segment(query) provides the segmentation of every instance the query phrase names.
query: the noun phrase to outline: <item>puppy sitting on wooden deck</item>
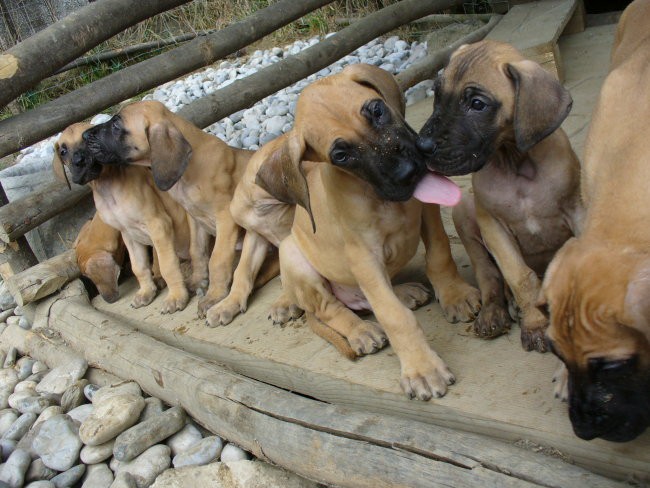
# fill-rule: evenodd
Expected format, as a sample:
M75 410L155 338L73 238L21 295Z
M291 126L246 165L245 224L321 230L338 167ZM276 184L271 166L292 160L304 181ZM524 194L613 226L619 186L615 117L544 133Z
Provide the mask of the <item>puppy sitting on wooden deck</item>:
M130 257L132 270L139 283L139 289L131 305L137 308L150 304L158 293L152 274L148 246L153 246L158 258L161 274L168 287L168 293L161 308L161 313L172 313L185 308L189 299L189 294L184 282L178 258L189 258L190 237L187 213L167 193L159 191L155 186L149 170L145 168L112 166L104 166L96 162L88 152L82 134L93 125L79 122L66 128L55 145L53 164L54 170L58 177L67 181L64 165L69 166L74 184L87 184L91 187L97 211L103 221L121 232Z
M482 309L474 325L475 333L482 337L495 337L509 330L510 322L503 280L507 283L521 312L521 343L526 350L546 351L544 333L549 321L536 306L540 288L540 278L557 250L578 231L584 213L579 194L580 166L566 135L559 126L568 114L572 103L570 95L554 77L535 62L526 59L512 46L492 41L484 41L462 46L454 52L447 67L435 83L434 112L420 132L419 147L430 154L429 165L446 176L472 173L472 194L465 194L460 205L453 209L454 222L474 267L482 298Z
M203 131L187 120L169 111L162 103L153 101L134 102L122 108L119 113L103 124L95 126L83 134L89 149L96 161L105 165L126 164L149 166L153 173L153 178L158 188L165 191L193 217L190 222L193 245L198 249L191 254L198 256L206 255L211 235L216 235L216 241L208 264L207 259L193 263L193 274L190 285L194 290L204 287L209 275L209 286L206 294L199 300L198 311L200 317L227 295L232 279L240 228L232 218L229 208L235 188L240 179L253 152L230 147L218 138Z
M104 300L109 303L114 303L119 297L118 280L125 255L125 247L120 231L104 223L97 212L94 217L83 225L74 244L78 264L81 274L91 280Z
M360 64L316 82L305 89L298 100L294 128L258 171L258 184L279 200L298 204L290 236L281 242L280 253L282 283L290 297L305 311L308 323L318 333L332 342L349 357L375 352L385 344L387 335L401 362L401 386L408 396L423 400L444 395L455 378L443 361L429 346L412 310L427 300L427 293L420 284L391 285L391 279L414 255L421 237L425 242L427 275L448 318L466 320L473 318L479 307L478 293L459 276L442 223L438 204L424 205L412 196L442 204L454 205L460 196L459 188L447 179L427 172L424 159L416 147L417 134L404 122L404 98L392 75L374 66ZM361 319L349 308L373 310L379 324Z

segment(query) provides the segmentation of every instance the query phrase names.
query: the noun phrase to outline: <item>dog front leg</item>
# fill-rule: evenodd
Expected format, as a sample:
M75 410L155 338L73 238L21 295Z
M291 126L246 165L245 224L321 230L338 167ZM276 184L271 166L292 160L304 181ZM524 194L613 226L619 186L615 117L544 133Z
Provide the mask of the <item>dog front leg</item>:
M227 296L230 285L232 281L234 264L236 255L236 245L240 228L234 221L227 207L226 209L219 212L216 217L216 238L214 247L209 262L209 287L206 295L199 300L198 307L198 313L199 317L204 318L208 310Z
M230 323L237 314L245 312L248 299L253 290L255 281L267 255L269 244L265 238L253 231L248 230L245 235L240 260L234 273L232 286L227 297L209 309L207 313L207 320L208 326L213 327Z
M476 218L473 195L465 193L460 203L453 208L452 215L455 227L471 261L481 295L481 309L474 323L474 333L478 336L484 338L493 338L505 333L510 329L511 322L505 293L503 276L494 262L483 242Z
M149 257L148 246L135 241L129 236L123 233L123 239L128 252L132 270L138 282L139 289L132 301L131 305L135 308L139 308L150 304L156 296L157 288L152 275Z
M411 398L417 398L421 400L429 400L432 396L441 397L445 395L448 385L455 383L455 378L441 358L429 346L426 338L413 312L406 307L395 294L383 263L361 246L347 245L346 254L352 272L397 355L401 365L401 376L400 383L405 393Z
M522 346L528 351L535 350L546 353L547 349L544 333L548 325L548 320L536 306L536 302L539 295L541 284L535 272L526 265L513 235L507 230L486 211L482 208L479 202L475 202L477 221L486 246L495 260L514 296L516 303L521 310L522 316L520 321Z
M433 287L435 294L439 301L446 319L453 324L458 321L467 322L473 320L476 316L480 309L480 295L478 290L464 281L460 275L452 256L449 240L443 225L439 206L432 204L423 204L421 235L426 251L425 259L427 276Z
M189 284L189 288L191 292L201 295L205 294L209 283L208 275L209 251L209 247L211 236L195 219L188 214L188 221L190 233L190 256L192 268L192 273Z
M174 232L170 218L165 215L164 217L151 218L147 220L147 226L154 248L154 252L157 253L161 274L167 285L168 291L167 295L161 307L161 313L173 313L179 310L183 310L189 301L189 294L185 285L178 256L174 247Z

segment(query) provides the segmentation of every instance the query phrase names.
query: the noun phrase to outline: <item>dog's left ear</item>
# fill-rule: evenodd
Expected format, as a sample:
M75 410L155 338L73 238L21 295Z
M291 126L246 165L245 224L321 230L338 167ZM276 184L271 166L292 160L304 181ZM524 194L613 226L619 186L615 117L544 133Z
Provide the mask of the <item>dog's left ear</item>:
M54 142L54 154L52 164L52 168L55 176L58 180L66 183L68 189L72 189L66 173L64 164L59 154L60 148L58 142Z
M557 129L570 112L572 105L572 99L569 93L554 76L543 68L538 63L528 60L506 64L507 73L514 80L515 88L514 128L517 147L522 153L527 151Z
M316 228L310 204L309 190L301 163L306 147L304 138L295 130L286 135L286 141L274 151L260 167L256 176L255 183L273 196L284 203L301 205L309 214L314 232Z
M353 81L370 87L379 93L384 100L402 115L405 115L405 99L403 93L392 74L378 67L364 63L358 64L350 65L344 69L343 73L349 76Z
M150 147L151 157L151 165L154 182L159 189L166 191L170 189L182 176L186 169L192 154L192 147L175 125L167 120L162 120L149 126L147 130L147 135Z

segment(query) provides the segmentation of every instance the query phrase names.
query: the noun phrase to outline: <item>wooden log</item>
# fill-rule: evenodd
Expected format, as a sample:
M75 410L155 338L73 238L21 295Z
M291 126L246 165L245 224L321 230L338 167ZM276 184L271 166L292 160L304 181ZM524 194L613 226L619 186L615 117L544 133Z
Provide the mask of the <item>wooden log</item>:
M0 242L0 276L4 281L9 277L30 267L36 265L38 261L25 237L21 236L16 239L16 241L9 243ZM4 189L0 183L0 205L4 206L9 203Z
M413 20L451 6L459 2L455 0L402 0L369 15L362 20L340 31L336 34L296 54L263 69L243 79L236 81L212 94L183 107L178 114L190 120L200 127L205 127L239 110L249 107L256 101L308 76L328 66L332 63L373 39Z
M443 49L430 54L424 58L396 76L399 85L404 90L422 81L435 77L436 73L447 64L451 55L456 49L462 45L477 42L485 37L498 23L501 19L502 15L492 15L489 22L484 26L478 29Z
M7 326L0 336L0 343L4 350L14 346L21 356L26 355L43 362L51 369L67 363L75 358L84 359L82 355L67 347L62 339L50 329L25 330L14 324ZM102 386L120 383L122 379L100 369L89 367L84 376L89 382Z
M109 61L110 60L127 56L134 54L188 41L200 36L210 34L215 32L214 28L213 30L194 32L183 34L167 39L135 44L122 48L106 51L93 55L83 57L75 60L67 64L58 70L55 74L59 74L66 71L90 64Z
M23 306L47 296L57 291L70 281L80 276L80 272L77 263L75 250L71 249L59 255L44 261L28 269L8 278L5 283L9 291L18 305Z
M173 405L180 405L203 426L250 451L258 457L320 482L343 487L434 487L443 486L486 487L534 486L611 487L617 483L561 461L482 436L379 414L368 413L312 400L234 373L211 362L166 345L137 331L135 324L122 323L113 316L103 314L90 305L81 284L77 280L66 287L62 300L44 305L48 312L35 326L47 326L48 336L58 336L76 352L81 353L90 364L123 378L137 381L144 391Z
M410 24L447 24L478 20L483 21L489 21L493 14L489 13L484 14L434 14L411 21ZM363 17L338 17L334 19L334 23L341 25L349 25L363 19Z
M69 62L128 27L156 14L188 2L190 0L142 0L135 2L128 0L105 0L83 7L4 52L0 56L0 108Z
M22 114L0 121L0 153L4 156L58 132L73 122L78 122L135 95L212 63L271 33L277 29L334 0L280 0L246 18L210 35L197 38L179 47L121 70Z
M92 192L87 185L75 186L70 191L66 185L59 182L52 182L39 190L16 200L0 208L0 239L7 243L13 241L52 217L73 206Z

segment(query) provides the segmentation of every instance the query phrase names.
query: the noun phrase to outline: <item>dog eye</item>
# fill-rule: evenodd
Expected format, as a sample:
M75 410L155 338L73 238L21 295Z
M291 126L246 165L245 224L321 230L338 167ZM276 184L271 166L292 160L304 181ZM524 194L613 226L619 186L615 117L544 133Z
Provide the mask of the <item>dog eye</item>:
M470 103L470 107L474 110L477 111L483 111L487 106L487 104L482 100L478 98L473 98Z
M371 110L374 118L377 119L381 118L381 117L384 113L384 108L382 103L378 101L374 102L371 106Z
M330 157L333 163L342 163L346 162L348 158L348 154L345 150L341 149L335 149L330 153Z
M66 147L64 146L65 147L61 147L59 153L61 157L63 157L67 155L68 151Z

